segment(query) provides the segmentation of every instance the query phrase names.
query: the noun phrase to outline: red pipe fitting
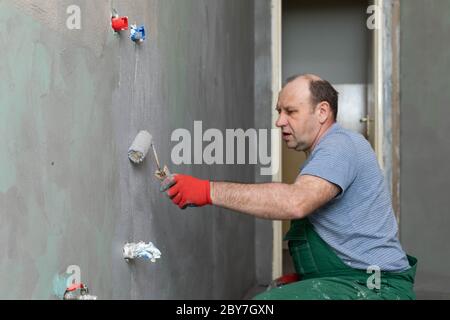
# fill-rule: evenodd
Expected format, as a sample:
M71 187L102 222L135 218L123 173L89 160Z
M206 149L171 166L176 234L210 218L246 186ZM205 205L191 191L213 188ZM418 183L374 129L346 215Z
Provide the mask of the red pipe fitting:
M111 23L112 27L115 32L119 32L121 31L128 30L128 17L124 17L114 16L111 19Z

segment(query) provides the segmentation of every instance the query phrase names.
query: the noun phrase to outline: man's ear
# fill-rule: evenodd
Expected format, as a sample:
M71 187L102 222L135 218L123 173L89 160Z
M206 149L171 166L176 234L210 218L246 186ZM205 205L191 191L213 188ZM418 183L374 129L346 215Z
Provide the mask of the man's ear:
M317 109L319 117L319 121L322 125L324 123L332 116L331 107L328 102L324 101L323 100L317 107Z

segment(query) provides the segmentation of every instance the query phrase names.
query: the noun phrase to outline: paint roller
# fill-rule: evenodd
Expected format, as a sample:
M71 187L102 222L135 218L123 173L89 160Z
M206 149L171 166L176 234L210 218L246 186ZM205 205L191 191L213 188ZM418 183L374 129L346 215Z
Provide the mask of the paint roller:
M134 163L138 164L142 162L146 156L151 146L153 152L154 158L157 168L155 175L158 180L163 181L169 176L170 176L170 172L166 166L164 166L164 169L161 169L160 163L153 143L152 136L148 131L142 130L137 135L128 151L128 156L130 160Z
M150 147L152 144L152 135L147 131L143 130L138 133L128 151L128 156L130 160L134 163L138 164L142 162L146 156Z

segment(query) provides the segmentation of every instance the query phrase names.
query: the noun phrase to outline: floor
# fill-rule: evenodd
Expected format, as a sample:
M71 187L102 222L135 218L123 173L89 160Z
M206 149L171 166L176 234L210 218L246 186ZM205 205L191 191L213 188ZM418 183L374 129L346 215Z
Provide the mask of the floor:
M416 291L416 296L417 300L450 300L450 294L448 293L437 292L423 291Z

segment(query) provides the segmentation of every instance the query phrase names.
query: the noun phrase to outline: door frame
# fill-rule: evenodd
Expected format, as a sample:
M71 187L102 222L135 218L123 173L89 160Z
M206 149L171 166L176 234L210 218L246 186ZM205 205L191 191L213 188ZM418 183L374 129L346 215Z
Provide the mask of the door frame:
M373 46L374 67L373 72L374 124L375 128L374 147L380 166L383 170L392 195L393 207L399 224L400 222L400 97L399 91L400 85L399 58L400 42L400 0L373 0L378 9L379 17L382 22L374 31ZM271 0L271 30L272 88L272 106L276 105L278 94L281 88L282 80L282 0ZM273 221L273 251L272 278L275 279L281 276L283 268L282 261L282 221ZM282 182L282 155L281 140L272 137L271 155L277 157L280 164L280 170L272 176L272 182ZM272 109L272 129L276 129L275 124L278 114Z
M272 99L271 107L277 104L278 94L281 89L282 83L282 0L271 0L271 51L272 79L271 83ZM282 255L283 251L282 244L282 221L273 221L273 250L272 275L272 279L276 279L282 275ZM282 145L281 136L271 135L271 155L278 158L279 170L272 177L273 182L282 182ZM279 130L275 125L278 115L274 107L272 107L272 130Z

